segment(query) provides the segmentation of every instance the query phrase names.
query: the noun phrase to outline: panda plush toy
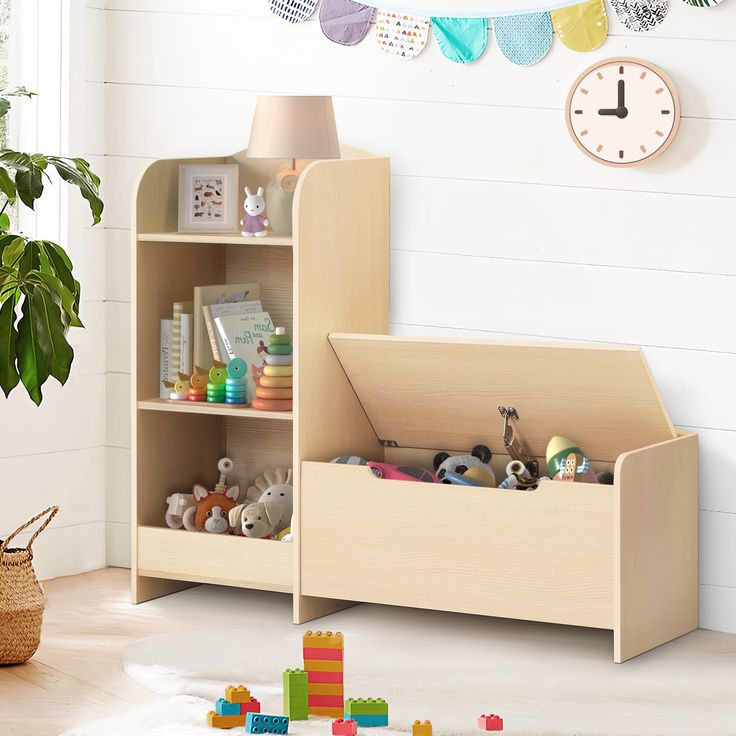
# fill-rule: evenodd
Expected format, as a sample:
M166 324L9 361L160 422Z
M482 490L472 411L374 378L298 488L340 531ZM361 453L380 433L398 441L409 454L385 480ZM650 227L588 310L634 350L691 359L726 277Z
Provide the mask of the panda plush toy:
M492 456L491 450L486 445L477 445L466 455L451 455L446 452L437 453L434 458L433 464L436 475L442 483L451 483L461 485L469 485L489 487L496 487L496 480L494 472L490 464Z

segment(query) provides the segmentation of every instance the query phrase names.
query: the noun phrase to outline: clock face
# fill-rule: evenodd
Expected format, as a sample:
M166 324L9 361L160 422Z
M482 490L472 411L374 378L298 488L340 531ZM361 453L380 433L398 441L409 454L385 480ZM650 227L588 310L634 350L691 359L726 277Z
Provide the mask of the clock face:
M599 162L614 166L631 166L643 163L662 153L672 142L679 126L680 108L676 90L666 74L653 65L638 59L607 59L587 69L574 84L568 97L566 111L568 128L574 140L584 153Z

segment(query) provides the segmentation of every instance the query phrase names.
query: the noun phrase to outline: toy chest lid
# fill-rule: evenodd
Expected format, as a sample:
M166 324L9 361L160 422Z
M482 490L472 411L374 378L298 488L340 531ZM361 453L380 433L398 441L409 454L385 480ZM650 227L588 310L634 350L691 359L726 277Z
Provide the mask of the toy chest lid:
M497 407L514 406L519 415L513 427L529 454L543 459L549 439L558 434L577 441L592 460L612 462L622 453L668 440L677 436L640 348L625 347L529 344L333 333L328 338L380 441L402 447L466 452L477 443L488 444L495 453L503 453L503 419Z

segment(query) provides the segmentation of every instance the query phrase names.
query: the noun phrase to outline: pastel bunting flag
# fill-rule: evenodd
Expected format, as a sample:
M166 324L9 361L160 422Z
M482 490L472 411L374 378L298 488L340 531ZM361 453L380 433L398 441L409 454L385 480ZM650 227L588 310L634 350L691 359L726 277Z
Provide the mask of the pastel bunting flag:
M493 18L493 28L499 47L506 58L516 65L526 66L535 64L545 57L551 48L553 36L552 23L548 12L542 12L517 15L506 15Z
M561 42L569 49L580 52L590 52L600 47L606 39L608 27L606 9L603 0L589 0L585 2L551 11L551 17L554 29Z
M292 23L298 23L307 20L313 13L319 1L320 0L270 0L270 9L273 14Z
M612 6L618 19L627 29L636 32L648 32L660 24L664 19L668 11L669 5L669 0L610 0Z
M327 38L336 43L347 46L352 46L361 42L367 34L375 13L374 8L352 0L322 0L319 17L322 31Z
M488 42L488 22L486 18L471 18L431 17L434 36L443 54L452 61L463 64L475 61L483 54Z
M426 47L430 29L430 19L426 17L381 10L378 10L376 16L376 41L378 45L384 52L402 59L413 59Z

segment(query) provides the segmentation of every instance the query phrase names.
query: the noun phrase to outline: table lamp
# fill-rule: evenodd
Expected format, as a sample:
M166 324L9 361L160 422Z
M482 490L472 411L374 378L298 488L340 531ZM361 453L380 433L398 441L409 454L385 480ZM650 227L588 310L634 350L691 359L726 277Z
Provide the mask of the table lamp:
M269 221L275 235L290 235L292 231L292 208L294 194L301 170L296 168L296 159L340 159L340 151L331 96L260 96L257 102L246 156L256 158L291 159L291 165L282 166L268 185L266 191L266 210Z

